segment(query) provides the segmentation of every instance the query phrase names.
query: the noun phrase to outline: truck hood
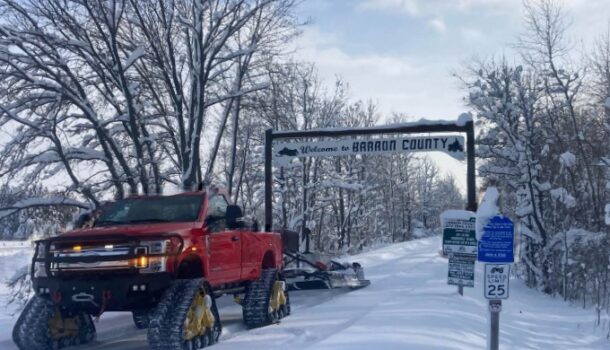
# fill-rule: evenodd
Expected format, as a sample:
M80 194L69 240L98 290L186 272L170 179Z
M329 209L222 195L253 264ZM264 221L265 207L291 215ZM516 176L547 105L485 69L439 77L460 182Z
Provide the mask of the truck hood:
M168 233L179 233L198 227L197 223L193 222L189 222L185 223L163 223L122 225L98 227L74 230L60 234L61 237L85 237L89 235L93 235L97 236L123 234L135 236L142 235L150 235Z

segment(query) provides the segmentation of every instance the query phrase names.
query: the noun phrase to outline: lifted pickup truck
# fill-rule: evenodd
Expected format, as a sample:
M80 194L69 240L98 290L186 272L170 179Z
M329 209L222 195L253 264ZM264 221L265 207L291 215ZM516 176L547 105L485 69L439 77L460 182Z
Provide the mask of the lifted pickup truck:
M13 340L21 350L54 349L90 342L97 336L92 318L106 311L131 311L137 328L148 328L148 340L151 349L199 349L218 342L221 332L221 325L215 299L224 294L232 294L242 306L244 323L249 327L258 327L277 322L290 313L290 303L283 274L282 239L279 233L259 232L255 222L248 223L238 206L230 205L221 191L211 190L204 192L193 192L170 196L136 197L118 201L103 207L88 228L82 228L37 242L31 273L35 295L27 304L13 329Z

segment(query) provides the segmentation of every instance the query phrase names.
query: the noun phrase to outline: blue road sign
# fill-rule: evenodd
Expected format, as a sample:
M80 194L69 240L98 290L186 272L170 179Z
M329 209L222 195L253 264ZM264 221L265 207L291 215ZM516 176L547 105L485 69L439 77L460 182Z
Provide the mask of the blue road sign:
M483 234L478 243L478 261L494 263L510 263L514 262L514 255L513 251L514 247L514 226L512 222L509 218L502 216L493 216L483 228Z

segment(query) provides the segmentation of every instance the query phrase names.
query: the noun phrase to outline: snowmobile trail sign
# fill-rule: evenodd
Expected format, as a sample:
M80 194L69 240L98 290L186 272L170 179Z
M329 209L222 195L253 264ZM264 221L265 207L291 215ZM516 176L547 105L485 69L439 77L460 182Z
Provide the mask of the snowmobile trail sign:
M443 240L442 242L443 254L449 255L448 276L448 284L459 286L458 293L463 296L463 287L474 287L475 265L477 252L476 227L476 216L474 212L462 210L447 210L440 215L443 232Z
M474 213L468 211L454 210L448 210L441 214L441 219L443 231L443 254L459 254L477 256L476 224L476 218Z
M499 263L510 263L514 262L514 226L512 222L509 218L502 216L493 216L483 228L483 234L478 244L478 260L482 262Z
M449 285L455 285L465 287L474 287L475 265L476 257L471 255L454 254L450 254L449 257L448 282Z
M436 135L425 137L406 137L375 139L351 139L314 141L308 142L278 142L273 145L273 160L276 165L281 166L288 165L294 158L301 157L330 156L341 156L363 154L384 154L405 153L438 151L443 152L458 160L464 160L465 156L464 147L464 137L453 135Z

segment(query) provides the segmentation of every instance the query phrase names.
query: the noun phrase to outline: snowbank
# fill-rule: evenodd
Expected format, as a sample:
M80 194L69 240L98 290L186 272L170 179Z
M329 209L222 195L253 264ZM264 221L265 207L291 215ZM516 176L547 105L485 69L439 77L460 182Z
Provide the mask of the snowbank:
M31 259L33 249L29 241L0 241L0 349L13 349L14 347L10 341L10 335L12 330L12 326L18 315L15 315L17 308L15 305L8 305L9 299L9 294L10 290L6 283L15 277L19 272L23 272L27 267Z

